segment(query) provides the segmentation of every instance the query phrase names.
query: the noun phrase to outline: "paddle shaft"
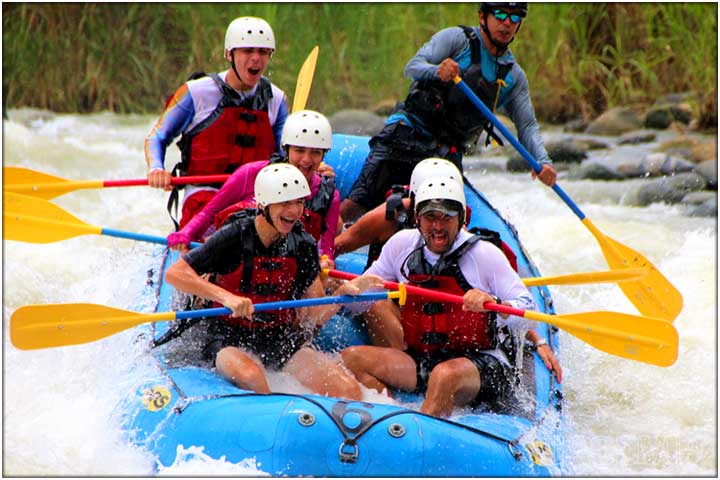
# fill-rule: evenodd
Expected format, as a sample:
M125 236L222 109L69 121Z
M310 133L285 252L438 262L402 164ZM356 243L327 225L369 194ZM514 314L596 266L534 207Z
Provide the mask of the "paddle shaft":
M345 295L330 297L321 297L305 299L280 301L255 304L254 307L255 312L259 312L284 309L295 308L334 304L344 304L374 301L390 298L394 298L393 292L386 292L374 292L355 295ZM232 313L231 309L224 307L176 312L175 313L175 319L184 319L220 316L228 315Z
M9 328L11 341L16 348L27 350L82 344L99 340L144 323L181 319L224 316L233 313L229 308L215 308L178 312L139 313L95 304L54 304L52 305L32 305L20 307L11 315ZM254 308L256 312L323 305L362 302L370 302L390 298L402 298L402 292L389 292L385 291L361 294L271 302L255 304Z
M640 267L646 269L646 274L641 278L631 281L624 281L618 284L626 296L641 313L655 317L662 318L672 322L680 313L683 303L682 295L643 255L604 234L592 223L556 182L552 188L596 239L600 246L608 264L613 269L625 269L631 267ZM541 173L542 167L466 84L456 75L454 82L475 106L502 134L516 149L536 173Z
M500 313L522 317L558 326L589 343L611 353L664 366L674 363L677 353L677 334L669 323L652 318L638 317L610 312L591 312L564 316L543 314L539 312L524 310L491 302L485 302L482 308ZM645 322L666 329L662 336L631 333L607 326L604 317L611 317L625 321ZM439 301L455 303L463 303L462 296L409 285L404 285L407 294L416 294ZM664 355L660 361L651 356L639 357L637 351L633 351L636 346L660 350L665 349L670 354ZM358 276L351 273L327 269L323 272L332 277L349 280ZM609 351L602 340L595 340L599 336L605 336L619 341L623 344L620 350L615 344ZM399 284L391 281L384 281L384 288L393 289L401 288ZM650 327L649 332L653 333Z
M86 234L95 234L141 241L164 245L168 244L167 238L163 237L94 226L76 219L76 222L49 218L43 218L4 210L3 215L5 223L4 239L38 243L49 243ZM12 233L17 225L21 225L26 229L35 231L39 233L62 230L62 235L48 239L41 236L30 238L25 237L21 239L13 238ZM203 244L199 242L191 242L190 246L194 248Z
M74 190L114 187L144 186L148 185L148 178L140 178L138 179L100 180L95 180L73 181L61 179L51 182L26 183L8 184L4 185L4 190L7 191L29 195L41 193L67 193ZM171 177L171 185L203 184L223 183L230 177L225 173L224 175Z
M156 236L125 231L106 228L101 228L100 234L120 238L136 240L165 245L168 244L167 238ZM190 242L190 248L196 248L203 244L199 242Z
M556 276L548 277L534 277L521 279L526 287L546 285L567 285L597 283L616 283L639 280L648 273L648 268L625 268L627 269L593 272L587 272Z
M542 167L525 148L500 121L492 112L477 96L469 86L458 76L455 76L454 81L470 100L481 112L503 135L516 149L536 173L541 173ZM552 188L572 210L577 215L580 220L584 219L585 215L556 182Z
M410 285L403 285L408 294L422 295L441 301L453 303L463 303L463 297L461 296ZM491 302L486 302L483 306L483 308L505 314L520 316L525 316L525 311L508 306L498 304ZM330 269L323 271L332 277L347 280L351 280L359 275ZM402 288L399 283L388 281L384 281L383 286L384 288L396 290Z

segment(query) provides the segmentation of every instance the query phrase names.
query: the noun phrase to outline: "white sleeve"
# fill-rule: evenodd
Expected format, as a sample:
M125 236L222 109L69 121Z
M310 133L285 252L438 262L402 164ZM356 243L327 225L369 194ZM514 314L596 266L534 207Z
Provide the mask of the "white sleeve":
M407 245L411 240L407 238L408 231L402 230L392 236L383 247L377 260L375 260L366 273L371 273L379 276L387 281L400 282L407 280L399 277L399 272L402 264L407 255Z

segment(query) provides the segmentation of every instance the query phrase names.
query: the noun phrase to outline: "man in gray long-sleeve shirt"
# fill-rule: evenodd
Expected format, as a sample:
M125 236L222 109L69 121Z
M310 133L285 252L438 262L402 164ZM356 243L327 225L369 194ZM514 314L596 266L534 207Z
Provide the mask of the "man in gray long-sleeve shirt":
M542 141L530 97L527 77L508 48L527 13L527 2L481 2L479 6L479 27L451 27L436 33L416 54L408 63L403 73L414 81L406 98L387 119L384 129L370 140L371 150L359 176L341 207L341 216L346 221L354 221L365 212L384 202L386 193L396 184L407 184L412 170L419 161L432 157L448 158L462 170L462 155L484 130L488 132L488 137L499 139L492 130L492 126L453 84L452 79L459 74L491 110L504 107L517 128L520 143L544 166L538 178L549 187L554 184L556 175Z

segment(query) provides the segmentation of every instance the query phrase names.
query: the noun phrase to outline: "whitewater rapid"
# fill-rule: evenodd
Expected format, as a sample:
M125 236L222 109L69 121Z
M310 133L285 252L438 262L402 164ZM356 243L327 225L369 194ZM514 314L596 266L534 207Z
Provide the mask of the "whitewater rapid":
M670 368L658 368L605 354L562 332L559 356L564 369L565 417L567 428L567 474L580 476L717 475L717 223L715 218L689 218L680 207L657 204L642 208L628 206L623 203L629 190L643 180L619 182L571 181L560 178L561 185L603 233L645 255L682 293L685 307L674 323L680 335L679 361ZM30 304L82 302L132 309L151 301L143 295L147 269L156 267L159 246L96 235L86 235L48 245L3 241L3 475L15 476L144 476L152 474L155 460L146 452L128 444L122 433L117 405L135 385L138 372L129 366L147 353L130 330L91 344L22 352L9 343L8 320L16 308ZM71 180L141 178L145 175L143 141L155 118L151 116L101 114L64 116L18 109L3 122L3 166L23 166ZM551 190L531 181L529 175L470 169L467 176L517 229L521 240L543 276L608 269L596 240ZM87 224L163 236L172 228L165 206L167 193L145 187L80 190L52 200ZM616 284L550 287L558 314L603 310L638 314ZM263 475L251 459L236 464L205 458L199 446L185 445L175 465L161 467L160 475ZM167 164L173 165L180 158L175 147L169 149Z

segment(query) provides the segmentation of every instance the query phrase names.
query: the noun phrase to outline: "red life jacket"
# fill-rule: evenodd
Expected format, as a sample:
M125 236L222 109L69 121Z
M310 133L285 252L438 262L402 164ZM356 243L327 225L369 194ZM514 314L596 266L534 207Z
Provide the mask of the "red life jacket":
M318 242L323 234L327 229L326 220L327 215L332 203L336 187L334 178L329 176L323 176L316 195L306 200L304 213L302 222L306 231Z
M256 253L255 242L256 235L245 235L242 258L245 260L233 272L215 276L212 282L234 294L250 298L253 303L259 303L288 300L292 298L301 282L303 273L297 270L297 258L299 254L295 246L299 244L303 232L298 224L288 236L298 238L288 238L286 242L287 247L282 256L261 256ZM254 313L253 319L223 317L228 323L247 328L263 328L294 322L294 308ZM246 232L250 229L254 230L254 216L244 212L236 216L238 221L243 222L242 230ZM215 302L216 307L223 306Z
M464 312L461 304L438 302L421 295L409 296L401 314L401 321L408 349L420 353L431 353L441 349L448 351L472 349L493 349L498 347L497 329L495 312ZM457 295L463 295L472 288L463 275L458 264L459 259L463 252L482 237L477 235L470 238L453 252L443 258L433 267L425 260L422 247L423 242L407 257L406 264L409 270L405 273L410 285L415 285Z
M205 119L188 132L184 133L178 144L181 151L181 163L176 167L181 175L207 175L231 173L241 165L254 161L268 159L275 150L276 145L268 114L268 107L272 94L271 83L262 77L255 96L242 100L239 95L216 74L209 74L222 93L222 97L215 110Z
M302 223L305 230L318 242L326 229L326 217L332 201L335 189L335 185L334 178L323 176L319 189L316 195L305 202L305 208L302 219ZM242 201L225 208L217 214L214 219L214 224L216 229L221 228L234 213L243 210L255 209L257 204L253 201Z

